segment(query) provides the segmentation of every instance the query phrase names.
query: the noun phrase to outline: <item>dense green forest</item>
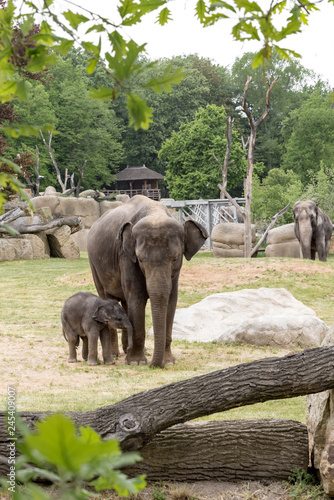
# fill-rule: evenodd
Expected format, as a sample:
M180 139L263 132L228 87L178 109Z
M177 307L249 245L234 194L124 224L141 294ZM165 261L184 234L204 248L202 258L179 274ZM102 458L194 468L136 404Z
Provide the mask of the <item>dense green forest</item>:
M55 160L63 177L67 167L69 174L76 173L87 161L82 187L98 189L112 186L116 173L127 166L144 165L166 176L160 187L164 196L170 195L176 199L219 198L217 183L221 181L221 172L212 154L223 162L226 148L225 125L226 116L234 117L232 148L228 173L227 189L233 196L242 196L246 165L247 150L242 147L249 134L249 126L241 105L247 75L253 76L246 100L255 118L264 111L267 83L262 67L252 68L253 53L247 53L236 60L231 68L217 66L209 60L193 55L158 61L154 66L148 59L140 58L142 81L132 81L133 88L153 110L153 121L148 130L136 130L129 126L126 105L121 95L116 101L90 99L90 89L108 85L108 75L101 63L92 75L86 75L87 57L78 49L73 49L65 56L59 56L57 62L49 71L45 81L29 81L29 101L14 101L15 118L21 124L51 124L56 130L50 143ZM275 52L265 72L270 81L279 76L271 96L271 112L258 131L255 154L255 175L253 187L253 212L256 219L268 219L288 202L307 195L320 202L325 210L334 212L330 187L334 173L334 111L331 104L331 93L329 85L295 59L281 60ZM49 185L57 186L56 173L49 153L40 136L7 139L10 145L5 154L13 159L27 151L34 160L38 150L41 190ZM182 66L186 77L168 93L158 93L142 87L141 83L164 72L169 65L174 69ZM44 133L47 144L51 137ZM285 221L292 216L287 213Z

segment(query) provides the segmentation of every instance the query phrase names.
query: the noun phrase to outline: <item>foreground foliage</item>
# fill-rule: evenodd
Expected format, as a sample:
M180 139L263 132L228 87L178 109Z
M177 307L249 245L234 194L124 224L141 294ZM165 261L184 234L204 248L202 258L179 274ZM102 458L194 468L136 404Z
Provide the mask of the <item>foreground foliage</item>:
M122 497L137 492L145 487L144 475L130 480L118 469L140 460L140 456L136 453L130 453L122 454L118 442L114 440L102 441L99 435L89 427L80 427L78 434L72 421L64 415L55 414L36 424L37 432L32 432L20 422L18 426L23 434L23 438L17 446L22 454L16 461L16 486L11 489L14 500L42 500L50 498L44 490L31 481L37 478L52 482L54 485L52 497L63 500L70 499L83 500L87 498L97 496L85 490L87 485L93 486L96 491L113 489ZM6 486L5 480L2 486Z

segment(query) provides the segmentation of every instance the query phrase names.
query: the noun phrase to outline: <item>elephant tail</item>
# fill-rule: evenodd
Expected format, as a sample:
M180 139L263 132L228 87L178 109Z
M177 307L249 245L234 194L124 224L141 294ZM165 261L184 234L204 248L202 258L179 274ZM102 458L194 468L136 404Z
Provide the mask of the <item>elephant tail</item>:
M68 341L64 327L62 329L63 335L66 341L67 343ZM76 347L78 347L80 343L80 337L79 335L77 336Z

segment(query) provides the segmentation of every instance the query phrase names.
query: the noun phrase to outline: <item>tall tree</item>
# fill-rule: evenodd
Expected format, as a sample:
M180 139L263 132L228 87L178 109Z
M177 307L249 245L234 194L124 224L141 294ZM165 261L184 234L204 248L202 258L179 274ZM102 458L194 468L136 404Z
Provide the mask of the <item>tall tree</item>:
M166 179L172 198L181 199L219 198L219 190L216 185L221 181L221 172L213 158L213 154L224 159L227 145L225 132L226 126L226 114L224 108L209 104L207 107L198 111L195 116L194 120L181 126L178 132L173 132L172 136L164 142L158 156L166 162ZM233 193L234 189L242 187L242 182L246 169L246 165L240 139L237 132L233 130L228 179L228 187Z
M282 137L280 133L284 121L292 110L298 109L305 99L317 88L326 88L326 84L313 72L303 67L297 59L293 58L289 60L281 59L275 50L271 59L266 65L265 75L262 67L253 68L252 65L255 53L245 53L241 58L237 58L231 69L231 86L233 93L233 101L237 107L242 100L244 83L248 76L252 76L252 84L248 91L248 98L250 103L250 108L254 116L259 116L263 109L263 97L266 93L267 85L266 77L271 81L276 77L280 77L275 86L275 91L271 97L272 110L258 132L255 156L255 161L264 163L266 167L266 173L272 168L279 168L281 164L282 153L284 152ZM245 116L241 116L236 110L235 116L242 135L247 138L248 130L248 122Z
M308 183L312 177L313 173L319 170L322 162L324 168L334 171L334 112L331 108L331 96L329 92L325 95L319 91L314 93L307 99L303 103L299 108L293 111L283 124L282 135L285 149L282 159L283 168L287 170L293 170L299 174L304 185Z

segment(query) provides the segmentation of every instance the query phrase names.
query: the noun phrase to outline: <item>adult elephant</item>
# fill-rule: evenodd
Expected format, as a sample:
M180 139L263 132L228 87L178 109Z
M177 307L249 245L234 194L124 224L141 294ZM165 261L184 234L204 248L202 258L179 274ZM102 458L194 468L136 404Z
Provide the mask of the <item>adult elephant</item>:
M297 238L300 244L301 256L305 259L310 259L315 260L315 253L318 252L319 260L326 262L333 230L333 225L331 219L318 207L316 203L310 200L305 201L297 201L293 207L293 215L295 223L294 230Z
M131 364L147 363L144 352L145 336L145 309L148 298L150 299L154 334L154 351L150 366L164 367L164 365L174 363L175 359L171 352L172 328L178 293L178 280L183 258L190 260L201 247L209 235L204 227L195 221L187 220L183 225L174 219L163 204L151 200L145 196L137 195L126 203L113 210L107 212L95 222L89 232L87 247L89 258L95 285L99 295L104 298L114 298L120 301L125 308L133 327L133 348L126 350L126 338L122 339L126 354L126 363Z

